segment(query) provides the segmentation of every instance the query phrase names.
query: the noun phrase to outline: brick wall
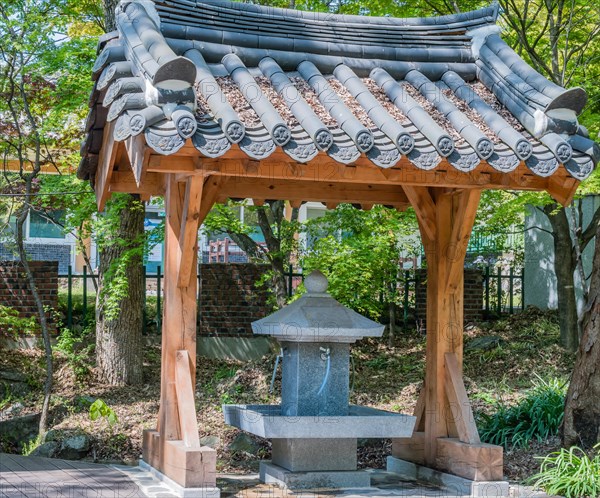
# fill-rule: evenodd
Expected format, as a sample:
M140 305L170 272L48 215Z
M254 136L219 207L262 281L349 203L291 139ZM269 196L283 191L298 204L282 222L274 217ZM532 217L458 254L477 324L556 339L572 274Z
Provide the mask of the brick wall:
M20 316L25 317L37 316L37 310L33 297L29 291L24 271L20 263L12 261L0 261L0 304L13 308L19 312ZM44 305L56 309L58 304L58 261L29 261L29 265L34 275L35 280Z
M267 266L251 264L229 263L214 263L212 264L200 264L199 269L200 279L199 334L206 336L247 336L252 335L251 322L268 315L271 311L266 302L268 293L257 288L255 284L267 270Z
M25 249L29 258L34 261L54 261L58 262L60 273L67 273L68 267L71 263L72 246L68 244L53 244L31 243L25 243ZM16 259L14 251L0 242L0 261L5 260L11 261Z
M483 316L483 277L481 270L473 269L465 269L464 278L464 322L475 321L480 320ZM425 323L426 317L426 290L427 286L426 281L427 274L426 269L420 269L416 271L418 281L416 288L417 318Z

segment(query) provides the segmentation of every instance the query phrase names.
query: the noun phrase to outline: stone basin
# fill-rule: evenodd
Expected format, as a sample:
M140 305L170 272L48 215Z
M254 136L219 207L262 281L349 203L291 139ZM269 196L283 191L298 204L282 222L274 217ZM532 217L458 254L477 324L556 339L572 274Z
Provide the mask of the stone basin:
M223 405L222 407L226 423L263 438L282 439L302 438L307 439L322 439L329 438L346 439L369 438L398 438L411 436L416 422L416 417L362 406L350 405L347 416L282 416L280 405Z

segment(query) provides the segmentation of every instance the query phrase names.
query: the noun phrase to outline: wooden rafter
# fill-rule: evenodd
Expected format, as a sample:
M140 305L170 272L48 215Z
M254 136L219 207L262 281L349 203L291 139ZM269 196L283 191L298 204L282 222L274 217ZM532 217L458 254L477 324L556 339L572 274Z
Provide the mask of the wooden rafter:
M144 135L136 135L128 138L125 142L125 147L137 187L139 188L143 186L145 182L145 178L147 170L148 160L150 155L151 149L147 147Z
M105 126L103 134L103 145L99 155L98 163L95 180L95 188L98 210L102 211L109 196L109 187L111 181L119 144L114 141L113 135L115 126L115 122L110 122Z

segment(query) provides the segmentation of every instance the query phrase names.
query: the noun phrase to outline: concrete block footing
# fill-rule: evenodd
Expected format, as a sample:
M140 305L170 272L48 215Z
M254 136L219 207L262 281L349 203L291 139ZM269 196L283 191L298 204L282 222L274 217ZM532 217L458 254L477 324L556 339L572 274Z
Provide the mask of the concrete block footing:
M327 489L352 488L369 488L371 484L370 481L370 475L364 471L323 471L301 472L293 472L283 468L268 461L260 462L260 481L267 484L275 484L282 488L286 488L292 490Z
M150 465L140 458L139 465L140 468L148 472L156 479L168 487L172 493L181 498L220 498L220 489L217 487L204 487L186 488L180 485Z
M509 497L509 483L506 481L474 481L426 467L390 456L387 456L387 471L397 474L407 479L425 482L443 487L454 495L477 497L498 498Z

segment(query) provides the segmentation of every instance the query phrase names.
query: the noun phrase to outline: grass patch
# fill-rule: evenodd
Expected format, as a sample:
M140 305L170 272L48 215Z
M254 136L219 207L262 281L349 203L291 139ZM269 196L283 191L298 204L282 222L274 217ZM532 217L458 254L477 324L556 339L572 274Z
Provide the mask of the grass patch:
M529 480L535 487L540 488L550 495L556 495L568 498L595 498L600 496L600 443L594 447L595 455L590 456L578 447L573 447L569 450L562 448L558 452L554 452L542 459L540 472Z
M514 448L527 447L533 441L543 441L557 434L564 415L564 404L566 392L566 382L556 378L548 381L539 378L534 386L520 402L515 405L509 406L497 403L495 413L488 415L484 413L479 414L478 426L482 441L488 443L502 446L507 449Z

